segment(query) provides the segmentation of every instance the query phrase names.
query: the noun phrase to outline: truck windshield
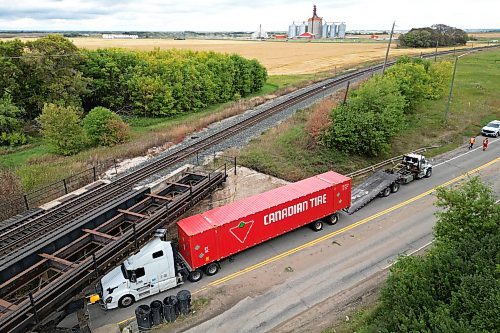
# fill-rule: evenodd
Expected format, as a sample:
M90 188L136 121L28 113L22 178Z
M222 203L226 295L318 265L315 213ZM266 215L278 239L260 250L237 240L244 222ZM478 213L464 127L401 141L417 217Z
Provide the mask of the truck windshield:
M129 279L129 277L128 272L130 271L127 271L124 264L122 263L120 267L121 267L121 271L123 276L125 279Z

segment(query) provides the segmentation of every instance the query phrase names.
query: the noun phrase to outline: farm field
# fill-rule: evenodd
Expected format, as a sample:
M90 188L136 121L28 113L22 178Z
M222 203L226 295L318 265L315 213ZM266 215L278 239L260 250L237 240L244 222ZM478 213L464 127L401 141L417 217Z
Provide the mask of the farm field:
M285 42L274 42L223 40L178 40L156 39L116 40L105 40L97 38L75 38L71 40L79 47L91 49L112 47L145 50L151 50L155 48L166 49L176 48L227 53L236 53L248 58L254 58L258 60L267 68L269 75L307 74L328 71L336 68L346 68L364 62L384 59L387 43L357 43L341 42L329 43ZM420 52L432 52L434 49L398 49L393 46L390 55L395 56L406 54L420 54Z

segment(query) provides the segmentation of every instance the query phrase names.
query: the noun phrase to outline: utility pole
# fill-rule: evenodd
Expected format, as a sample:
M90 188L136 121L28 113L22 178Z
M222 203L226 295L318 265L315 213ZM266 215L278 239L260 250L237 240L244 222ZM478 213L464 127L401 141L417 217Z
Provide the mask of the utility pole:
M467 52L459 56L455 56L455 60L453 73L451 81L450 89L447 103L445 111L445 120L444 122L446 127L447 124L449 108L451 101L452 93L456 71L458 59L462 57L472 53L476 51L477 50L473 50L468 52Z
M455 60L453 73L451 81L450 89L447 103L445 111L445 117L444 121L446 127L447 126L448 116L449 109L451 101L453 86L454 86L454 82L457 65L458 57L455 57Z
M438 61L437 60L437 55L439 40L436 40L436 44L434 58L434 62Z
M382 74L386 73L385 72L385 69L387 64L388 56L392 40L395 25L395 21L394 20L392 27L390 35L390 37L388 45L386 52L385 59L382 70Z

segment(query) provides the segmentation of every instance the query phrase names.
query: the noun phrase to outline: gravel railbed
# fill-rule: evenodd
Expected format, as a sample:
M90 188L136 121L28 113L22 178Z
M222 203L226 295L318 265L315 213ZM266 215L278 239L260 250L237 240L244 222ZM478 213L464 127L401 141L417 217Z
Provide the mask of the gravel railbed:
M200 161L217 152L223 151L229 148L240 148L244 146L251 140L258 137L267 130L279 124L289 118L297 111L308 107L331 95L340 90L345 89L346 84L343 84L329 88L318 94L275 114L231 137L226 139L211 147L207 150L199 153L198 157ZM197 141L229 128L244 119L248 119L254 115L264 111L281 103L291 98L326 84L334 80L334 79L328 79L295 91L289 94L281 96L262 104L239 115L231 117L210 125L202 130L191 134L182 142L167 149L153 158L129 169L113 178L116 179L128 174L132 173L145 166L169 155L173 154ZM156 174L140 182L136 186L146 185L170 173L185 164L197 164L196 155L179 163L167 168ZM352 80L354 82L370 77L373 73L369 73ZM339 75L336 79L344 77Z

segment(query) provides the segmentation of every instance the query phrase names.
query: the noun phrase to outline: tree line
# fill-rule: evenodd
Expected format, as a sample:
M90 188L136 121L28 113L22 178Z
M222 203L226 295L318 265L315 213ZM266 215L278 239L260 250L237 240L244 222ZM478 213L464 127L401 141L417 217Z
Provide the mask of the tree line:
M409 47L424 48L440 46L448 46L465 45L469 38L467 34L463 30L442 24L437 24L430 27L418 28L413 28L408 32L399 36L399 42L401 46Z
M452 64L447 62L432 63L421 58L413 59L407 56L400 57L395 65L386 70L385 75L376 75L364 83L357 89L351 92L346 103L340 105L333 109L330 116L331 124L321 136L320 141L329 148L333 148L343 152L371 156L379 156L389 152L391 142L408 124L408 116L414 113L418 104L427 99L437 99L441 97L451 74Z
M41 114L45 105L52 104L62 107L77 108L83 115L96 107L104 107L122 114L135 115L147 117L167 117L188 112L194 112L212 104L225 102L247 96L260 90L267 79L267 71L258 61L246 59L236 54L221 54L213 52L199 52L176 50L130 51L118 49L80 50L69 40L59 35L54 34L32 41L25 42L18 40L0 41L0 131L7 134L0 135L1 144L24 144L23 121L33 121Z
M392 267L390 275L381 292L378 306L357 331L361 333L377 332L498 332L500 324L500 205L495 203L496 199L494 191L477 177L473 177L459 189L439 188L437 194L438 199L437 204L442 210L437 213L438 220L434 230L435 241L432 247L424 257L415 256L403 257Z

